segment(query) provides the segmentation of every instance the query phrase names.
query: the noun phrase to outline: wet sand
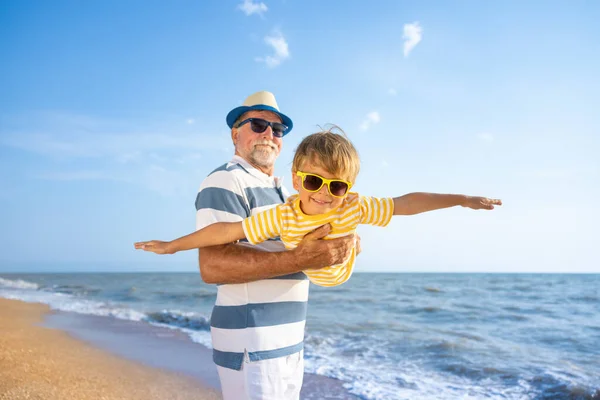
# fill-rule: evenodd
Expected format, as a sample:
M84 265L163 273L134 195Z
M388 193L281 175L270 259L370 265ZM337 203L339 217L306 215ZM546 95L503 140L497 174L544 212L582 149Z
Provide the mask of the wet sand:
M87 399L116 400L126 399L137 400L157 400L161 399L190 400L219 399L220 397L214 390L204 387L197 381L188 377L120 358L76 339L62 331L41 326L45 316L50 310L46 305L34 304L0 298L0 400L38 399L42 400Z

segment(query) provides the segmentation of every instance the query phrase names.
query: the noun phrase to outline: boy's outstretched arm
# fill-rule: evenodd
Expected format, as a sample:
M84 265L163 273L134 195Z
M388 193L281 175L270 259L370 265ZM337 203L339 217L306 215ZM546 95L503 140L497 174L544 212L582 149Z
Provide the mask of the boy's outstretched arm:
M414 192L393 199L394 205L394 215L412 215L434 210L458 206L467 207L473 209L479 209L492 210L497 205L502 205L502 201L498 199L492 199L484 197L462 195L458 194L445 194Z
M171 254L182 251L217 245L232 243L245 237L241 221L239 222L221 222L212 224L202 229L190 234L168 242L154 240L142 242L135 242L134 248L161 254Z

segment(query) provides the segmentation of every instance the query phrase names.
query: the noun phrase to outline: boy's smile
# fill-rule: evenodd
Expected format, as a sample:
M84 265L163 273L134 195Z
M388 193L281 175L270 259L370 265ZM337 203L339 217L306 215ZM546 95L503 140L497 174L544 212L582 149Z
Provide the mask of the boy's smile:
M298 190L300 201L300 206L302 211L308 215L325 214L339 207L343 202L344 198L340 197L332 196L328 189L328 185L324 184L317 192L306 191L302 185L302 177L296 175L296 171L293 171L292 177L294 189ZM306 173L316 174L328 179L345 179L345 177L335 176L320 166L310 161L305 161L299 170Z

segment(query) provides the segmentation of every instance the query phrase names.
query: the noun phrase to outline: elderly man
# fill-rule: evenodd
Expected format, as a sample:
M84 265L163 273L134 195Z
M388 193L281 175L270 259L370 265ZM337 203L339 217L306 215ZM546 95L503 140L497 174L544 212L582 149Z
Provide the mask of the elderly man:
M280 240L270 240L257 246L240 243L201 249L199 256L200 273L205 282L219 284L216 302L211 318L211 330L213 346L213 359L218 368L224 400L262 399L298 399L303 379L303 345L309 282L301 271L341 263L349 256L354 240L352 236L331 240L318 240L328 233L330 227L324 226L304 238L295 250L285 251ZM293 128L292 120L280 112L273 93L263 91L250 95L242 105L229 112L226 119L235 149L235 154L232 160L213 171L202 183L196 201L196 228L200 229L213 223L238 221L285 201L288 195L279 178L273 176L275 162L280 152L284 138Z

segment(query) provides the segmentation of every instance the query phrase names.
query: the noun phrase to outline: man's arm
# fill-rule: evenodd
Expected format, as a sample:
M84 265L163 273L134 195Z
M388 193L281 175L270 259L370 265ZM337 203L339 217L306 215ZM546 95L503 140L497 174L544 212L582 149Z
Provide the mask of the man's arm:
M210 284L228 284L243 283L285 275L302 271L306 269L316 269L331 265L339 264L348 258L355 243L355 235L350 235L345 237L329 240L319 240L328 234L330 230L330 225L324 225L306 236L295 249L281 252L267 252L244 246L233 244L203 248L199 250L199 263L200 271L203 281Z
M498 199L493 199L482 197L461 195L459 194L442 194L417 192L408 194L393 199L394 205L394 215L412 215L434 210L457 206L461 206L476 209L480 209L493 210L495 205L502 205L502 201Z

